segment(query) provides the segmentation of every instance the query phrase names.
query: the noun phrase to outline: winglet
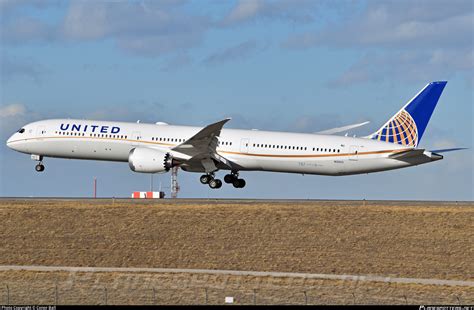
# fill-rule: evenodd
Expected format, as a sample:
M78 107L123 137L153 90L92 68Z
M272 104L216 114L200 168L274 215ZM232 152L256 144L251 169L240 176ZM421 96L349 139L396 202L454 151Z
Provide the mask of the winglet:
M442 153L454 151L463 150L469 149L467 148L451 148L449 149L443 149L435 150L431 150L431 152L436 153Z
M370 121L366 121L361 123L349 125L341 127L329 129L317 132L315 133L322 134L328 134L328 135L345 131L363 126L369 123L370 123Z

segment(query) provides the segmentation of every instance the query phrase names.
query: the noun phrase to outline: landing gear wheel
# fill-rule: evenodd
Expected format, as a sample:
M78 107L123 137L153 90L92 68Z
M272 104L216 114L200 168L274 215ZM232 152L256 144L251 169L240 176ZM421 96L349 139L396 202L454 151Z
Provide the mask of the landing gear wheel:
M231 174L227 174L226 176L225 174L224 181L225 183L229 184L233 183L233 182L236 178L235 176Z
M38 172L40 172L44 171L45 168L44 165L43 165L40 163L35 166L35 170Z
M241 188L245 187L246 183L244 179L235 179L232 184L236 188Z
M209 182L209 187L213 189L217 189L221 187L222 185L222 181L218 179L211 179Z
M212 178L210 175L205 175L207 174L203 175L200 178L200 182L203 184L209 184L209 183Z

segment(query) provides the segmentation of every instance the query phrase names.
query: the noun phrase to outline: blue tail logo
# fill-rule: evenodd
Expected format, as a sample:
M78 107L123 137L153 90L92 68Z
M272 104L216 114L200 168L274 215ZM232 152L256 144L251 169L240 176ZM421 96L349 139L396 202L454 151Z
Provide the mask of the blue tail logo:
M441 81L439 82L433 82L428 84L414 97L396 114L377 131L368 137L372 139L414 147L417 147L422 137L431 116L445 86L447 81Z

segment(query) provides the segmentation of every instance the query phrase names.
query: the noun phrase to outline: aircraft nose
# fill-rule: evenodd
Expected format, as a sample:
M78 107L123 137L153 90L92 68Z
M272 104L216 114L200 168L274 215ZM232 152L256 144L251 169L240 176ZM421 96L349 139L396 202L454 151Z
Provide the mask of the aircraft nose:
M12 148L12 142L14 139L14 135L12 135L6 142L7 147Z

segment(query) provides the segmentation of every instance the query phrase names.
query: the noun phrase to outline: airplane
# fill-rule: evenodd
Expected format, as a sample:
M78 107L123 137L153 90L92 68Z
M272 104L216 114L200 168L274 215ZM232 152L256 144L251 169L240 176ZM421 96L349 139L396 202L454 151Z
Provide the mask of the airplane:
M299 133L253 130L228 129L223 128L230 118L219 121L204 127L176 126L160 122L154 124L118 122L71 119L55 119L38 121L25 125L10 137L6 143L9 148L22 153L30 154L32 159L39 162L34 169L39 172L44 171L43 161L44 157L128 162L131 171L143 173L164 173L177 166L184 171L202 173L199 181L213 189L222 187L222 181L216 177L216 172L220 170L230 171L224 176L224 182L232 185L236 188L243 188L247 182L238 175L245 171L264 171L290 173L338 176L370 173L414 166L444 159L440 153L463 149L458 148L430 151L418 146L436 105L447 82L443 81L430 82L420 91L378 130L372 134L364 137L351 137L334 134L366 124L368 122L327 130L317 133Z

